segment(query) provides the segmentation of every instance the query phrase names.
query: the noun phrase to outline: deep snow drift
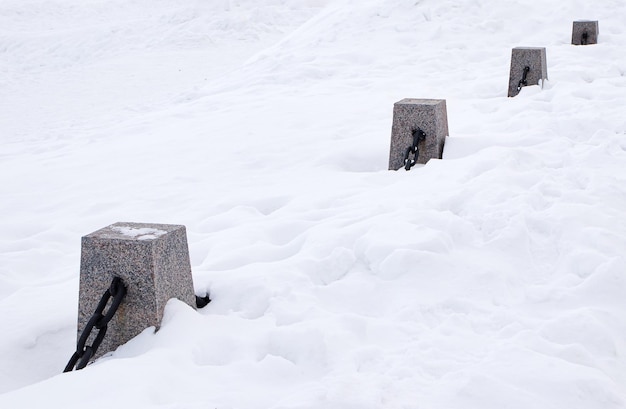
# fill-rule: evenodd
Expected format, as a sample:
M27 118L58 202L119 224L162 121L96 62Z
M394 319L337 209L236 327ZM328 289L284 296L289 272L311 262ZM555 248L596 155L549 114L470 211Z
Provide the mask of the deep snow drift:
M237 0L173 2L169 0L3 0L0 11L0 408L66 407L285 408L626 408L626 175L626 28L626 3L620 0L580 1L417 0ZM169 303L161 331L148 330L109 356L79 372L60 374L75 346L80 237L117 221L186 224L196 291L212 293L213 303L198 312L175 300ZM403 98L446 98L450 132L443 159L408 171L387 172L392 104ZM549 81L542 87L526 87L517 98L506 98L511 47L546 46ZM576 19L600 20L598 45L570 46L571 24Z

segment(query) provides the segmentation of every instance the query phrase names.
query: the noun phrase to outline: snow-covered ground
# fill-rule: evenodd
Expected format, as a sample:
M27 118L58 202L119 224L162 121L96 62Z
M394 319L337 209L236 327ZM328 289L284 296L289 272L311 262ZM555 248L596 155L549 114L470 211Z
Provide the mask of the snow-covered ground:
M626 408L626 2L620 0L208 0L2 0L0 7L0 408L85 407L281 409ZM210 291L213 302L198 312L178 301L169 302L161 331L149 330L83 371L60 374L75 347L80 237L117 221L186 224L196 292ZM450 132L443 158L407 171L387 171L393 102L406 98L446 98ZM518 97L506 98L511 47L546 46L549 82L523 89ZM570 46L572 20L600 20L599 45Z

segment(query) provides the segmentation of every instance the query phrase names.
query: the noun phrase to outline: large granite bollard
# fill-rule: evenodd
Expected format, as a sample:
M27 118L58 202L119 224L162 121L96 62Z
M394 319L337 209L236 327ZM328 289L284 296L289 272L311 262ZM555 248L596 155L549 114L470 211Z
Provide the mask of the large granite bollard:
M78 326L78 338L85 327L105 291L111 284L113 277L119 276L127 287L127 293L113 318L109 323L105 338L93 359L99 357L125 343L150 326L159 328L167 301L172 298L176 298L195 308L195 300L185 227L181 225L126 223L116 223L82 237ZM88 339L87 345L91 345L96 331Z
M572 39L572 45L582 45L597 44L597 41L599 32L598 25L598 21L582 20L573 22Z
M417 144L418 152L418 158L409 157L409 160L413 160L417 163L424 164L434 157L441 160L446 137L448 133L448 127L446 101L439 99L414 99L408 98L394 103L392 129L389 162L389 170L397 170L405 166L405 155L414 142L414 137L420 130L424 133Z
M536 85L540 82L543 87L543 81L548 79L547 72L546 51L545 47L517 47L512 49L511 63L508 92L508 97L513 97L518 94L523 86Z

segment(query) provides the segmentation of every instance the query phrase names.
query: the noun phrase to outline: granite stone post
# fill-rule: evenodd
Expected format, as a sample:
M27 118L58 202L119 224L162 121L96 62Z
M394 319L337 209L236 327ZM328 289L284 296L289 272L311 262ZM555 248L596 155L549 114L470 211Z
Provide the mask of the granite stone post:
M598 25L598 21L582 20L573 22L572 39L572 45L584 45L597 44L597 41L599 32Z
M424 164L434 157L441 160L446 137L448 133L448 127L446 101L439 99L416 99L408 98L394 103L389 165L389 170L397 170L405 166L404 159L407 149L413 145L413 132L418 129L425 133L425 138L418 143L418 155L416 163Z
M545 47L517 47L512 49L511 64L508 91L508 97L513 97L517 95L523 86L538 85L540 80L543 87L543 81L548 78L547 73L546 51Z
M83 330L101 298L115 276L120 277L127 288L127 293L113 318L110 322L104 340L93 359L99 357L125 343L150 326L160 327L165 305L169 299L176 298L195 308L195 300L185 227L180 225L129 223L116 223L82 237L81 256L78 325L78 338ZM92 345L95 329L86 345Z

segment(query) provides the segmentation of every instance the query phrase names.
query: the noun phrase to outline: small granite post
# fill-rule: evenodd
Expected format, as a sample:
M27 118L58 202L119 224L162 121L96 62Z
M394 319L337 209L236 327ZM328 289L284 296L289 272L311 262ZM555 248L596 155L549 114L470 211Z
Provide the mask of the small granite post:
M573 21L572 40L571 44L576 45L584 45L597 44L597 40L599 32L598 25L598 21L583 20Z
M406 166L405 159L408 151L414 144L417 148L417 158L411 157L407 160L417 163L424 164L433 158L441 159L446 137L448 133L448 127L446 101L441 99L416 99L408 98L394 103L389 165L389 170L397 170ZM419 133L420 137L416 138Z
M120 277L127 288L127 293L113 318L109 323L106 335L94 358L99 357L125 343L150 326L160 327L165 305L170 298L176 298L195 308L195 300L185 227L181 225L126 223L116 223L82 237L78 326L78 338L94 312L102 295L110 285L114 276ZM91 344L94 338L93 333L87 343Z
M517 47L512 49L511 63L508 92L508 97L513 97L518 94L523 86L536 85L541 81L541 86L543 86L543 81L548 78L547 73L546 51L545 47Z

